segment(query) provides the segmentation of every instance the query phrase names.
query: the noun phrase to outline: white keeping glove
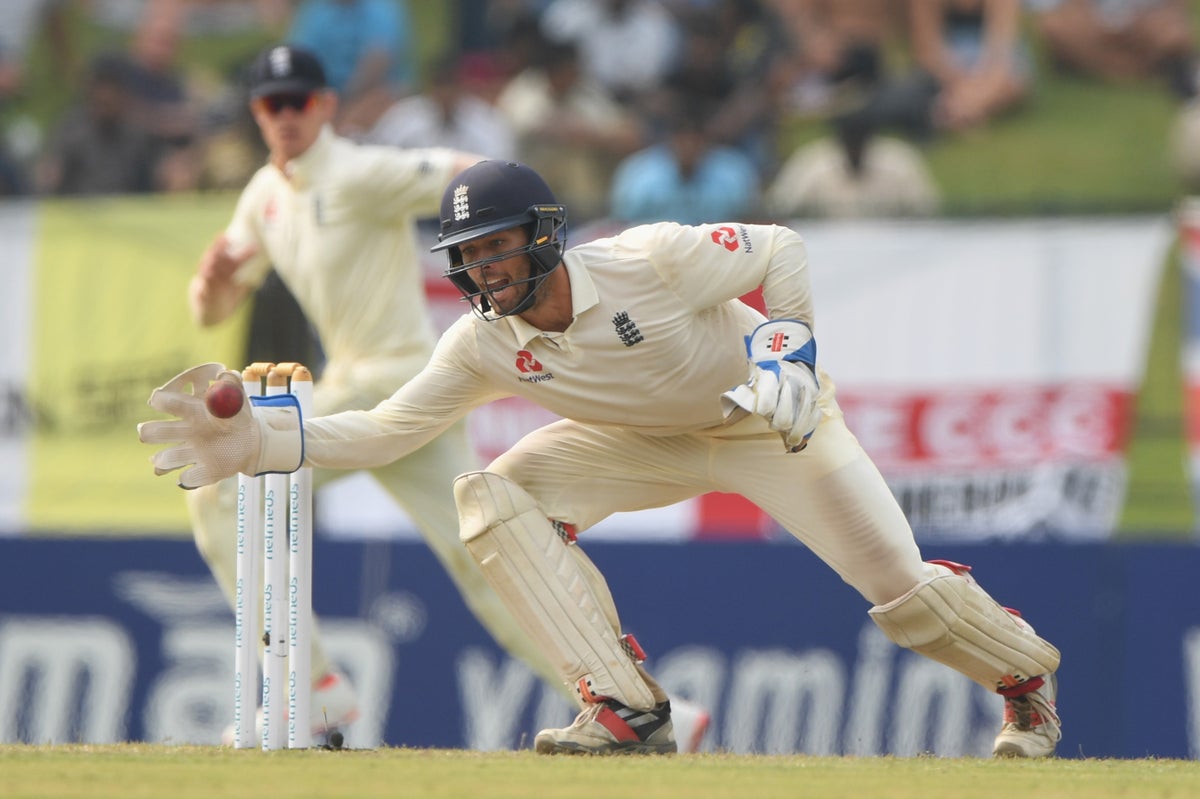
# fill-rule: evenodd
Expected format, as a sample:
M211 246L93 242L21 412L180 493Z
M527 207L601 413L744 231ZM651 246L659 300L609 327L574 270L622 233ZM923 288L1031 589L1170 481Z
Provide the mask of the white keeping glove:
M797 320L772 320L759 325L745 340L750 366L748 382L723 393L720 401L726 418L739 408L764 417L772 430L780 433L786 448L793 453L803 449L823 416L817 402L819 385L815 375L816 345L808 325Z
M157 410L179 418L144 422L138 425L139 440L148 444L179 443L152 455L151 460L157 476L190 465L179 476L179 486L191 489L214 483L240 473L254 475L270 472L293 472L303 464L303 430L298 404L290 394L266 398L256 397L244 402L237 414L225 419L212 416L206 408L204 394L213 380L229 380L242 387L242 377L218 363L208 363L186 370L152 392L147 404Z

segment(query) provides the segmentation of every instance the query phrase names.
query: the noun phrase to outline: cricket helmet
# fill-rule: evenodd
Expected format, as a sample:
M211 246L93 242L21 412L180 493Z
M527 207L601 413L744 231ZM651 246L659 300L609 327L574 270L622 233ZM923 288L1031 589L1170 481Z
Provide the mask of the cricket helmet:
M537 287L560 265L566 242L566 212L544 180L529 166L511 161L484 160L457 174L446 190L441 203L439 240L432 252L447 251L450 263L444 274L455 284L477 313L488 320L524 312L534 303ZM531 275L518 283L531 283L526 297L515 308L503 313L493 313L485 291L469 277L468 270L522 252L530 255ZM488 234L521 226L526 227L530 243L516 250L469 263L464 263L459 246L464 243Z

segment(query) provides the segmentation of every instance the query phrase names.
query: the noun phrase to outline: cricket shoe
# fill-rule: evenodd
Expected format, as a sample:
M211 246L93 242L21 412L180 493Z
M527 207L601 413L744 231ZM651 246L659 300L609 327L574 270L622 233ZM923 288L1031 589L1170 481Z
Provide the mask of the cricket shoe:
M711 722L711 714L701 706L689 700L676 697L671 703L671 719L679 753L695 753L699 750Z
M661 703L649 710L637 710L610 699L604 699L585 708L567 728L542 730L535 737L535 751L541 754L590 754L601 755L624 754L675 754L677 750L671 718L670 701Z
M1055 675L1046 675L1036 688L1020 695L1005 698L1004 724L994 743L993 757L1038 758L1052 755L1061 736L1061 723L1055 708L1057 683Z
M347 678L337 672L330 672L317 682L312 691L310 702L310 727L314 743L321 741L333 733L344 729L358 719L360 714L356 695ZM227 746L234 746L236 733L235 726L231 724L222 732L222 743ZM255 740L261 740L263 729L263 709L258 707L255 719Z

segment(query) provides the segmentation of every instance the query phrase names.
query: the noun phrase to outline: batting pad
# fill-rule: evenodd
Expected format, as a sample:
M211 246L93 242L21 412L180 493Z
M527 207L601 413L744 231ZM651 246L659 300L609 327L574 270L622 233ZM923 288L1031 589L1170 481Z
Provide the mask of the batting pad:
M939 574L922 582L897 600L870 609L869 615L892 641L954 668L992 691L1011 688L1037 676L1053 673L1059 665L1060 655L1057 649L1038 636L1028 624L999 605L971 578L935 564Z
M580 549L565 542L531 496L512 481L494 473L478 472L463 474L455 481L454 490L460 521L460 537L488 581L528 635L536 642L567 684L586 702L590 696L611 698L635 709L649 709L656 704L649 686L620 642L615 606L603 577Z

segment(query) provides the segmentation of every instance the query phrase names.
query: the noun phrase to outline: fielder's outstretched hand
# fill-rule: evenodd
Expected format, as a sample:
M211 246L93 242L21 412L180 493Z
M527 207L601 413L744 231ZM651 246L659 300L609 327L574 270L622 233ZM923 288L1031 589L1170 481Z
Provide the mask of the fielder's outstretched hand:
M750 374L747 382L723 393L721 399L726 417L739 408L766 418L771 429L779 433L788 451L797 452L803 449L820 421L822 412L817 403L819 387L815 374L816 344L806 323L794 320L773 320L759 325L745 341L750 362Z
M148 444L176 444L154 454L151 459L156 475L162 475L187 466L179 475L179 486L190 489L201 487L241 473L252 475L268 472L291 472L302 464L303 443L299 410L293 401L271 402L272 407L253 409L257 402L244 401L237 413L227 419L213 416L206 407L204 395L211 382L218 380L233 382L241 390L242 377L218 363L208 363L188 369L153 391L148 401L152 408L178 418L143 422L138 425L139 440Z

